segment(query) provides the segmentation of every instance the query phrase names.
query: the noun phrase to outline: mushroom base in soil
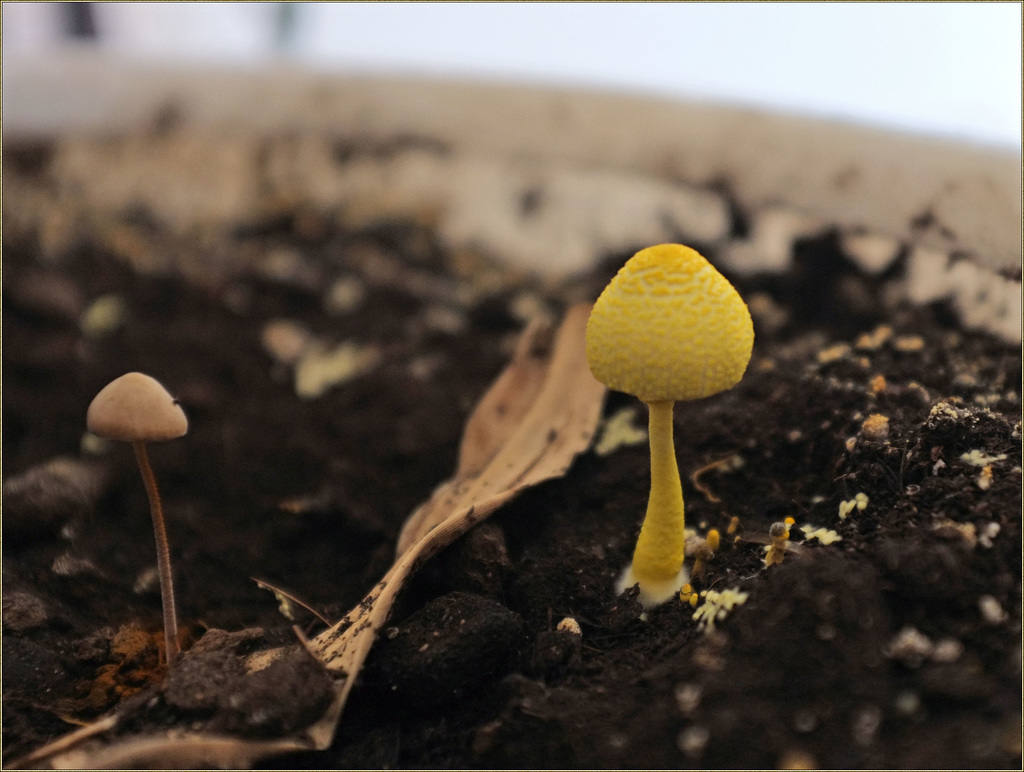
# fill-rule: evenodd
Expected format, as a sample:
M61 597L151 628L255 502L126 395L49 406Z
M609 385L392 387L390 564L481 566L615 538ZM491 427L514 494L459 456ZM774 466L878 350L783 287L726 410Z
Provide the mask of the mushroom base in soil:
M663 244L640 250L624 264L595 302L588 324L586 344L588 362L595 377L611 389L632 394L648 405L651 460L651 485L649 502L632 561L616 585L617 593L638 584L640 602L647 608L658 605L675 596L686 582L684 505L673 439L673 402L700 399L731 388L742 378L751 355L754 333L749 310L737 291L704 257L690 247L677 244Z
M157 564L163 610L166 663L173 664L179 652L177 614L168 541L159 490L149 460L146 442L171 440L182 436L188 432L187 418L178 403L157 380L140 372L130 372L112 381L97 394L87 410L87 428L91 433L107 439L131 442L144 483L150 506L157 551Z

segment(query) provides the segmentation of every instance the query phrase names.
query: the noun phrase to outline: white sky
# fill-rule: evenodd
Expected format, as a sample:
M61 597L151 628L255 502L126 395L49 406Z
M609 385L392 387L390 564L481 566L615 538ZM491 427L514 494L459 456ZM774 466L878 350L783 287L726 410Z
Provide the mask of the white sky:
M284 55L289 61L320 70L435 74L609 88L786 109L889 127L1017 147L1021 141L1021 3L478 3L298 3L288 10L295 16L291 39ZM275 45L280 3L110 3L96 8L101 44L117 55L174 61L256 64L283 54ZM30 54L57 44L58 9L48 3L3 3L3 54Z

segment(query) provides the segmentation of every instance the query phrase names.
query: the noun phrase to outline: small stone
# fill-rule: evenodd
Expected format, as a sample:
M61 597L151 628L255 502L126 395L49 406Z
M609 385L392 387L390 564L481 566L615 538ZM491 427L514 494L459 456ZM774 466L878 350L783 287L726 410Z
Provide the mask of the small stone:
M710 731L705 727L697 725L693 725L681 731L677 737L677 746L681 752L689 758L693 759L698 758L702 755L710 738Z
M492 597L499 595L504 585L505 579L513 567L508 554L504 533L498 525L488 522L479 525L456 543L446 566L446 571L450 584L456 589L469 591Z
M27 592L21 591L13 591L3 593L2 605L3 629L19 633L44 626L47 622L49 617L45 603L39 598Z
M380 351L375 347L362 345L352 342L345 342L333 348L327 348L324 344L314 343L309 346L296 364L295 381L295 391L301 399L314 399L320 397L330 389L348 382L373 369L381 359Z
M901 629L890 642L886 650L886 654L889 658L896 659L911 667L919 667L923 661L933 653L933 644L929 638L912 627L908 626Z
M241 661L228 651L188 651L182 658L167 674L163 685L164 697L168 704L187 711L211 711L216 708L222 695L226 692L237 687L245 675L245 669Z
M203 635L189 650L191 654L205 651L226 650L241 654L250 650L265 638L265 632L262 628L256 627L233 631L228 631L216 628L210 628Z
M1006 620L1008 616L1006 611L1002 608L998 601L991 595L982 595L978 601L978 607L982 617L987 624L998 624Z
M453 592L431 601L401 624L399 633L393 640L380 640L374 657L361 674L365 689L370 689L396 711L415 712L429 711L461 700L487 683L501 677L513 668L518 658L524 624L520 616L496 601L463 592Z
M674 693L677 705L681 713L685 716L690 716L695 712L699 705L702 695L702 688L699 684L691 683L684 683L676 686Z
M79 324L82 331L88 338L99 338L114 332L124 324L128 313L127 305L120 296L113 294L107 294L101 296L92 302L82 315Z
M902 336L895 339L893 343L896 350L907 353L920 351L924 348L925 342L921 336Z
M51 571L60 576L68 577L86 574L101 575L100 571L90 560L74 555L70 552L65 552L56 558L51 565Z
M893 328L888 325L880 325L870 333L865 333L859 336L855 343L855 347L859 350L877 350L893 335Z
M137 576L133 584L133 592L138 595L154 594L158 592L159 588L159 574L156 566L149 566L142 569Z
M312 335L305 326L295 321L287 319L279 319L268 322L261 331L261 343L265 351L276 361L285 365L292 365L298 361L312 340Z
M89 515L107 483L107 475L94 463L58 457L7 479L3 486L3 519L4 537L12 543L20 539L33 539L56 536L67 522Z
M921 706L921 699L917 693L909 690L904 690L899 693L894 702L894 707L899 714L906 716L910 716L918 712Z
M943 663L951 663L956 661L960 658L964 651L964 646L960 641L953 638L944 638L936 643L931 655L931 659L936 662Z
M354 277L342 277L335 281L327 292L324 301L324 308L331 315L343 315L352 313L357 310L365 298L366 292L365 286L362 281Z
M999 533L1001 529L1001 524L991 521L981 525L978 530L978 542L983 548L990 549L993 545L993 540Z
M838 360L844 357L850 352L851 348L848 343L839 343L833 345L818 352L817 359L820 364L827 364Z
M853 720L852 733L853 739L856 744L864 746L872 744L875 740L882 722L883 714L882 710L876 706L870 705L859 709L855 714Z
M97 630L81 639L72 642L72 652L75 659L81 662L104 662L108 660L110 655L110 642L114 635L113 627L107 626Z

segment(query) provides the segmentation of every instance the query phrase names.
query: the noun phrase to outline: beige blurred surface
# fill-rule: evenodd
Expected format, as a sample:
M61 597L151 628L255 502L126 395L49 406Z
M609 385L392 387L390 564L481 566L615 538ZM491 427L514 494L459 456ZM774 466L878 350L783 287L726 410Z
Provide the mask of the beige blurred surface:
M453 242L482 245L499 256L535 269L562 273L586 267L596 256L674 231L706 243L717 243L732 270L786 270L792 237L836 227L868 273L882 271L899 250L911 251L911 283L902 294L919 303L950 296L968 325L984 328L1020 340L1021 192L1020 155L999 150L778 114L609 93L498 84L319 74L282 67L255 71L145 69L81 51L50 59L12 57L4 63L3 124L7 137L64 135L79 138L153 127L161 118L215 139L217 159L231 154L232 140L289 132L303 139L305 158L289 172L299 180L335 137L417 138L421 145L363 168L357 163L306 187L313 198L367 199L398 212L421 211L438 200L443 234ZM751 215L751 236L731 243L723 188ZM544 191L543 205L531 219L522 217L521 202L532 189ZM243 206L248 196L241 186L232 193ZM231 195L210 204L223 207ZM200 194L191 204L205 208Z

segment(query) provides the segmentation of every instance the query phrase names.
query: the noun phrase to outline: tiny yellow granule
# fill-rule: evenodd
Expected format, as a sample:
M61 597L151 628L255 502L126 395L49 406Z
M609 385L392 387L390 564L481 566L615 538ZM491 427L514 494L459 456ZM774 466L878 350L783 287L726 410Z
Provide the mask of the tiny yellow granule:
M839 343L819 351L817 356L819 363L826 364L838 360L850 352L850 346L846 343Z
M860 335L855 343L856 348L862 350L874 350L879 348L890 338L893 333L893 328L888 325L880 325L874 331Z
M701 596L706 600L693 614L693 619L698 622L698 629L710 634L714 631L716 622L723 621L735 607L744 604L750 595L746 592L740 591L739 588L731 588L723 591L708 590L701 592Z
M964 453L960 456L960 460L973 466L982 467L988 466L996 462L1004 460L1008 457L1006 454L989 455L978 449L975 449Z
M899 337L894 340L894 346L898 351L905 352L914 352L922 350L926 342L919 336L913 335L911 336L903 336Z
M991 486L993 477L992 468L990 465L986 465L980 472L976 482L978 486L981 490L988 490Z
M840 519L846 519L848 515L855 509L859 511L863 511L869 503L869 498L861 491L852 499L840 503L839 508L839 515Z
M866 439L874 441L883 441L889 438L889 417L878 413L874 413L867 417L861 425L860 435Z
M815 538L825 545L829 545L835 542L843 540L834 530L823 528L816 528L810 525L800 526L800 530L804 533L806 542Z

